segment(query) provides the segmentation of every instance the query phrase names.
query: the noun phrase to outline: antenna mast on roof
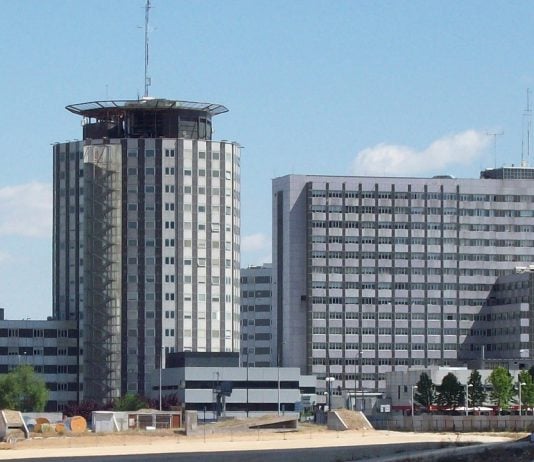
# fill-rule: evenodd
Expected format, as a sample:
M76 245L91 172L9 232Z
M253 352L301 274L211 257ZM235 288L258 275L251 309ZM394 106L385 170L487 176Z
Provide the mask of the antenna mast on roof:
M493 137L494 151L494 168L497 168L497 136L500 136L504 134L504 131L502 130L499 132L486 132L487 135Z
M145 52L144 75L144 81L145 79L144 86L145 90L144 93L144 97L148 97L148 88L151 84L151 80L148 75L149 53L149 13L151 6L150 0L146 0L145 11Z
M523 127L522 142L521 165L523 167L528 167L530 160L530 137L532 121L532 111L530 107L530 90L531 89L527 88L527 105L525 110L523 113Z

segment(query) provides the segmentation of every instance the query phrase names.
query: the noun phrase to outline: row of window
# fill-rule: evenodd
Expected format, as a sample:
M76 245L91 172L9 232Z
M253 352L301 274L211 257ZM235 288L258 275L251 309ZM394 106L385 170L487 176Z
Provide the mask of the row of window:
M34 347L0 347L0 356L17 356L21 358L36 356L78 356L78 348L74 347Z
M196 266L201 267L205 267L208 260L205 258L196 258ZM155 265L155 257L145 257L145 265ZM138 264L138 257L128 257L127 262L130 265L134 265ZM193 259L187 258L183 260L183 266L192 266L193 263ZM220 266L220 259L212 259L208 261L213 265L211 266ZM174 264L174 257L165 257L165 264ZM226 268L231 268L231 259L225 259L224 262ZM170 242L175 240L168 240L170 245ZM171 246L175 244L173 243Z
M385 342L375 343L359 343L337 342L312 342L312 349L317 350L356 350L360 351L373 350L435 350L433 351L445 350L456 351L459 345L455 343L389 343Z
M253 284L251 283L260 284L266 284L271 283L271 279L272 280L270 276L241 276L240 279L241 284Z
M345 358L346 357L338 358L321 358L315 357L311 360L313 365L322 365L333 366L337 365L346 366L360 366L395 365L407 365L412 364L414 365L419 364L416 359L400 358Z
M7 337L34 338L77 338L78 334L77 330L73 329L42 329L20 328L2 328L0 331L0 338Z
M348 305L352 304L373 305L373 306L380 305L444 305L452 306L456 305L465 306L481 306L485 304L486 299L477 299L471 298L467 299L445 298L430 298L426 299L420 298L393 298L359 297L330 297L314 296L311 300L313 304L334 305L339 305L344 304Z
M532 232L534 229L534 225L529 225L469 224L463 224L443 222L415 221L408 222L394 221L362 221L340 220L311 220L311 228L333 228L356 229L370 229L407 230L462 231L480 231L503 232Z
M164 278L165 282L170 283L175 283L175 274L167 274ZM136 283L140 280L137 275L128 274L128 283ZM212 276L208 278L210 279L212 285L219 285L221 280L219 276ZM148 274L144 278L146 283L150 284L155 283L155 276ZM183 275L183 282L187 284L192 284L192 275ZM206 284L206 276L197 275L197 283L203 285L201 284ZM226 284L231 284L231 278L226 278L225 281Z
M402 320L412 319L413 320L428 320L432 321L445 320L449 321L457 319L456 314L450 313L419 313L415 312L407 313L387 313L365 312L360 313L356 312L342 312L332 311L328 312L324 311L316 311L312 312L312 319L341 319L372 320L376 319L387 320L391 319ZM460 313L460 321L473 321L475 316L475 315L467 313Z
M327 333L333 335L394 335L423 335L469 335L469 329L443 328L421 328L419 327L410 329L406 327L392 329L391 327L381 327L377 328L373 327L329 327L328 329L325 327L314 327L311 333L326 335Z
M175 149L164 149L164 156L167 158L175 158ZM156 151L147 148L144 152L144 158L153 158ZM138 157L138 150L130 149L127 153L128 158L134 158ZM206 151L199 151L197 154L198 159L206 159ZM212 160L219 160L220 156L219 152L212 152L211 155Z
M530 331L528 327L510 326L505 327L499 327L488 329L471 329L471 335L476 336L482 336L486 337L507 335L528 334Z
M272 306L270 305L259 304L257 305L242 305L241 307L241 311L242 313L247 312L271 312L272 310Z
M271 297L272 294L270 290L268 290L244 291L246 290L242 291L242 297L245 298L267 298Z
M387 266L335 266L331 265L325 266L317 266L313 265L311 269L312 273L325 274L371 274L422 275L448 275L471 276L501 276L509 273L509 271L490 268L436 268Z
M481 194L470 194L446 192L424 192L380 191L365 191L343 190L311 190L311 197L346 198L375 199L390 199L434 200L478 202L534 202L534 196L524 195L503 195Z
M312 289L350 289L373 290L452 290L475 291L488 291L492 289L493 284L471 284L441 283L429 282L425 283L421 282L381 282L375 283L375 282L339 281L312 281Z
M394 245L438 245L481 246L504 247L534 247L534 240L495 239L461 239L449 237L450 238L422 237L404 237L398 236L392 237L378 236L380 237L368 236L338 236L312 235L312 243L345 244Z
M173 149L165 149L165 157L170 158L174 158L175 156L175 150ZM220 153L217 151L215 151L211 153L211 158L214 160L219 160L220 158ZM204 151L198 151L197 156L200 159L206 159L206 152ZM146 150L145 153L147 152Z
M476 209L449 207L403 207L381 206L364 206L320 205L311 205L311 211L315 213L325 213L370 214L381 215L385 214L390 215L438 215L461 216L496 217L530 217L534 216L534 211L530 210L496 209Z
M450 261L458 260L459 261L473 261L518 262L532 262L533 255L486 254L480 253L469 254L463 253L405 252L363 252L347 251L343 252L339 251L311 251L311 258L323 259L327 258L338 259L366 259L389 260L419 260Z
M475 321L489 321L491 322L498 321L515 320L523 318L521 312L517 311L508 311L504 312L490 313L479 314L475 315ZM528 317L526 312L522 314L524 317Z

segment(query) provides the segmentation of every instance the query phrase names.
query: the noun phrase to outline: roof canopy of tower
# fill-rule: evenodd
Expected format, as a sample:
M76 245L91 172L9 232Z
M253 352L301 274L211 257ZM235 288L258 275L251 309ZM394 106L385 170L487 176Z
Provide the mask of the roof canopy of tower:
M138 100L119 100L97 101L75 104L66 106L66 109L73 113L86 117L100 119L109 117L112 113L119 114L130 111L143 111L148 110L152 111L179 110L188 110L205 112L212 116L227 112L229 110L224 106L219 104L173 100L153 98L143 98Z
M83 117L83 140L110 138L136 138L147 137L182 138L211 140L212 132L211 117L228 111L226 107L217 104L148 98L138 100L120 100L88 102L67 106L66 109Z

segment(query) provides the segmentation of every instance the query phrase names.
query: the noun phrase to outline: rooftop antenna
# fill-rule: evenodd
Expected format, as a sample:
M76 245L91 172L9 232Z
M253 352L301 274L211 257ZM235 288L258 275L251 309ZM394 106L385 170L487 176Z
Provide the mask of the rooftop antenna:
M149 13L151 6L150 0L146 0L145 9L145 52L144 75L144 98L148 97L148 88L151 84L151 80L148 75L149 53Z
M531 89L527 88L526 95L526 101L527 103L526 108L523 113L522 140L521 167L528 167L530 162L530 137L532 121L532 111L530 107L530 90Z
M493 136L494 152L494 168L497 168L497 136L499 136L504 135L504 131L501 130L500 132L487 132L485 133L489 136Z

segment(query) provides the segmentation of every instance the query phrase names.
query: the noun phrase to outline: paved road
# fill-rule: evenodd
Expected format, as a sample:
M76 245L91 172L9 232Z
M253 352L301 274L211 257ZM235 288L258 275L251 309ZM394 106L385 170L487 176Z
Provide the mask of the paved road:
M29 459L17 459L22 461L27 460L37 460L41 462L64 462L67 457L72 462L126 462L252 462L327 462L362 461L381 456L385 456L407 452L443 448L444 443L434 442L430 443L418 443L383 445L351 446L345 446L321 448L312 448L253 451L227 451L211 452L154 454L114 456L100 456L88 457L82 456L72 457L66 447L64 457Z

